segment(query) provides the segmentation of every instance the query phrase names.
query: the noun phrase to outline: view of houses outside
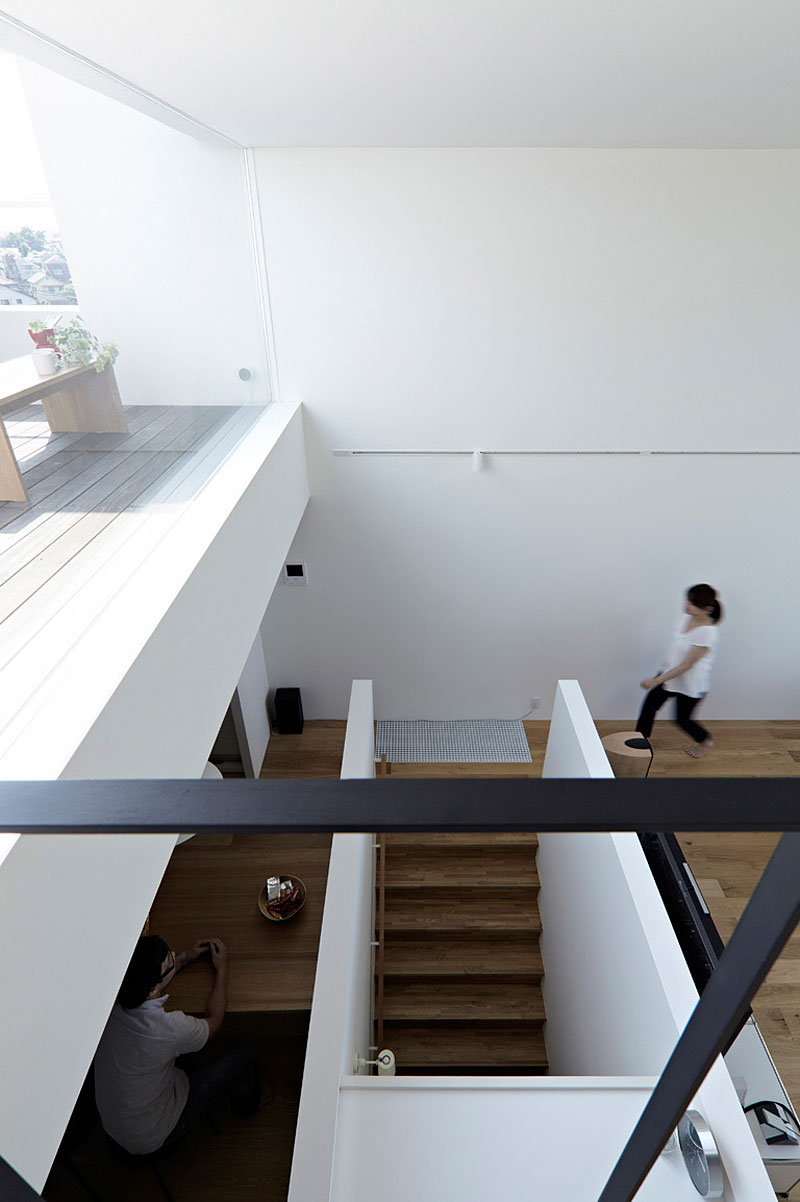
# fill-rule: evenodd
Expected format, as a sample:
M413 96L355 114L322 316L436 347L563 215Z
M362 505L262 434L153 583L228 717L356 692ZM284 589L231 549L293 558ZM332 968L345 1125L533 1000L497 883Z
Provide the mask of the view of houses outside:
M59 236L25 227L0 234L0 305L26 304L59 305L76 305L77 299Z
M0 236L0 315L4 306L27 305L74 305L78 302L52 207L15 61L11 55L0 53Z

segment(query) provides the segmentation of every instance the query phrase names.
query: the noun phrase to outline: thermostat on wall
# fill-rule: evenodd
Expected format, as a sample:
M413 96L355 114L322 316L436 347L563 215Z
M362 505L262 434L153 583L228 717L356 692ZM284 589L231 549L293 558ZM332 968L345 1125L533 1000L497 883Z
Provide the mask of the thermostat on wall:
M304 563L296 564L288 563L284 566L283 573L284 583L295 586L302 586L306 585L308 579L306 566Z

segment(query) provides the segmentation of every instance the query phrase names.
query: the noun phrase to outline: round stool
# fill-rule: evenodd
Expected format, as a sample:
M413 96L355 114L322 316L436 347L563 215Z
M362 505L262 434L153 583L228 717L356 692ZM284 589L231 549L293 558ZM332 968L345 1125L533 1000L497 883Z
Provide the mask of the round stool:
M648 740L637 731L623 731L605 736L601 741L616 778L647 777L653 758L652 748Z

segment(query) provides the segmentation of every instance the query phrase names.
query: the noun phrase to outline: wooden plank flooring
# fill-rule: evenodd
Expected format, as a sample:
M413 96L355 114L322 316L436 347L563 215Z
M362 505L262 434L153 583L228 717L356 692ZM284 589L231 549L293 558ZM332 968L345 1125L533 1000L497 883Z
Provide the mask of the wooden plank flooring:
M5 416L5 425L15 449L29 494L28 502L0 502L0 729L4 746L11 742L25 703L69 647L84 633L118 586L121 567L127 580L263 413L262 408L183 406L128 407L128 434L51 434L39 402ZM68 601L80 595L79 613L67 609Z

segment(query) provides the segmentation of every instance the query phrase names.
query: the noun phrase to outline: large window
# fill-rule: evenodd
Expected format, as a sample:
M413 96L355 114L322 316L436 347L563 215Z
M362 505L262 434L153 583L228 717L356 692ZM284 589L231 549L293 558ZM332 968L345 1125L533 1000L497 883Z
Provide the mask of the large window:
M0 127L0 306L33 305L75 305L77 301L69 267L49 195L14 58L0 52L0 111L4 115Z

